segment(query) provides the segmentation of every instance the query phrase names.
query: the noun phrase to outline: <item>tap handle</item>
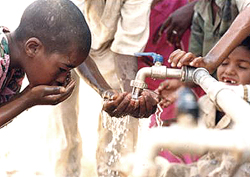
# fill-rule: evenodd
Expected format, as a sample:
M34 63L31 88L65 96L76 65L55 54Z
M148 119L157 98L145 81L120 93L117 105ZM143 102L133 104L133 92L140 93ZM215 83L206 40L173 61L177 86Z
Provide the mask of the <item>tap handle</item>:
M134 55L138 57L143 56L151 56L153 59L153 63L154 63L158 62L163 63L163 56L159 54L157 54L153 52L143 52L141 53L135 53Z

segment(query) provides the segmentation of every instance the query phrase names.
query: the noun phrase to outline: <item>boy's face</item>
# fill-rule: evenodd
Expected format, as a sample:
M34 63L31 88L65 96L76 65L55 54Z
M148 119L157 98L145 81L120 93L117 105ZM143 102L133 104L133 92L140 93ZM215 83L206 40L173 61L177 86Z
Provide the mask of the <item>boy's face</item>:
M84 55L80 55L74 50L70 50L67 54L55 53L46 54L45 52L40 52L36 57L34 60L36 61L31 64L30 69L27 70L26 73L31 86L44 85L57 85L61 86L65 84L67 77L67 75L69 75L70 70L76 67L82 63L85 59Z
M226 60L224 60L222 64L218 67L217 72L217 76L218 80L229 84L231 85L235 85L244 84L242 85L250 84L250 52L247 48L243 46L239 46L232 51Z

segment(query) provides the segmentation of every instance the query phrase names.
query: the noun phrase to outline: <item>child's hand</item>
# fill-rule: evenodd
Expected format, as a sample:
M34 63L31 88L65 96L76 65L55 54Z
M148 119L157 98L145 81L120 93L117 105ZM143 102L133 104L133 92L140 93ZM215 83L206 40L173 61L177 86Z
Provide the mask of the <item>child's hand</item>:
M155 112L157 106L158 100L158 96L154 93L153 92L148 90L144 90L141 94L141 95L137 100L133 99L131 93L127 93L127 92L123 93L119 93L115 91L106 91L104 95L103 96L104 100L103 109L105 111L111 116L120 117L128 115L130 115L137 118L148 117Z
M182 87L183 83L179 80L175 79L169 79L164 81L163 81L160 85L156 90L155 92L158 93L161 99L160 103L161 107L167 107L176 101L177 97L177 90Z
M60 86L53 86L41 85L31 88L28 86L23 92L23 94L27 95L27 98L29 103L29 107L31 107L37 105L55 105L67 99L71 94L72 93L75 86L75 81L70 81L70 82L66 87Z
M186 52L179 49L178 49L171 53L171 56L170 54L169 58L168 62L172 64L170 65L173 67L182 67L184 65L189 65L195 67L205 67L205 63L203 59L203 57L197 57L193 54L190 52Z
M114 90L108 90L104 92L102 96L104 100L103 107L102 109L108 113L109 115L113 117L113 116L118 117L125 116L122 113L124 109L123 107L127 107L129 103L128 97L125 99L128 93L127 92L121 93L118 92Z
M144 89L138 99L139 100L131 99L131 102L138 102L136 103L137 105L139 101L139 106L129 114L136 118L146 118L150 116L151 114L155 113L156 109L157 109L157 105L159 102L159 95L154 92L150 90L146 89Z

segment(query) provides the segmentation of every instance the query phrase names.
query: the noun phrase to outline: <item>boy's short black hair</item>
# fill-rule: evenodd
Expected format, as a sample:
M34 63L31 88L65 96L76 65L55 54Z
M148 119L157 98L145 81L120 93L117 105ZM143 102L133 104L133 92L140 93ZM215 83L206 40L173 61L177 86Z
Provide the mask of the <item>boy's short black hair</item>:
M88 54L90 49L91 43L91 36L90 31L84 17L82 13L79 9L74 3L69 0L37 0L27 7L24 12L19 25L15 32L17 40L22 41L27 40L32 37L38 38L43 44L47 52L52 52L56 51L64 53L67 52L69 46L75 43L77 47L77 51Z
M243 46L247 48L249 51L250 49L250 36L246 37L248 38L245 38L239 46Z

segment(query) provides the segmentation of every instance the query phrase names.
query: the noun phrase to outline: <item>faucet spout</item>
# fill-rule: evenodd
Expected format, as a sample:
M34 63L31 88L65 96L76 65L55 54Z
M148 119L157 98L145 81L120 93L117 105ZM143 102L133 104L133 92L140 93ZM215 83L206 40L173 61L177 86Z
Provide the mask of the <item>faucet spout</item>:
M181 81L188 82L193 81L192 76L193 73L196 68L190 67L185 66L179 69L180 68L166 68L168 67L162 65L163 59L161 55L150 52L148 53L137 53L134 55L139 56L149 56L153 57L154 61L154 65L150 67L145 67L140 69L137 73L135 80L132 80L130 84L133 87L132 92L132 97L133 99L137 99L143 89L147 88L147 83L146 85L145 80L148 76L154 79L179 78Z
M171 78L180 78L180 79L184 77L184 73L183 68L180 69L168 68L165 66L160 65L162 64L156 63L155 64L155 65L151 67L145 67L140 69L137 73L135 80L132 80L130 84L133 87L132 92L132 98L136 99L139 97L140 93L143 89L147 88L147 85L145 81L146 78L149 77L156 79L164 79L168 77Z

